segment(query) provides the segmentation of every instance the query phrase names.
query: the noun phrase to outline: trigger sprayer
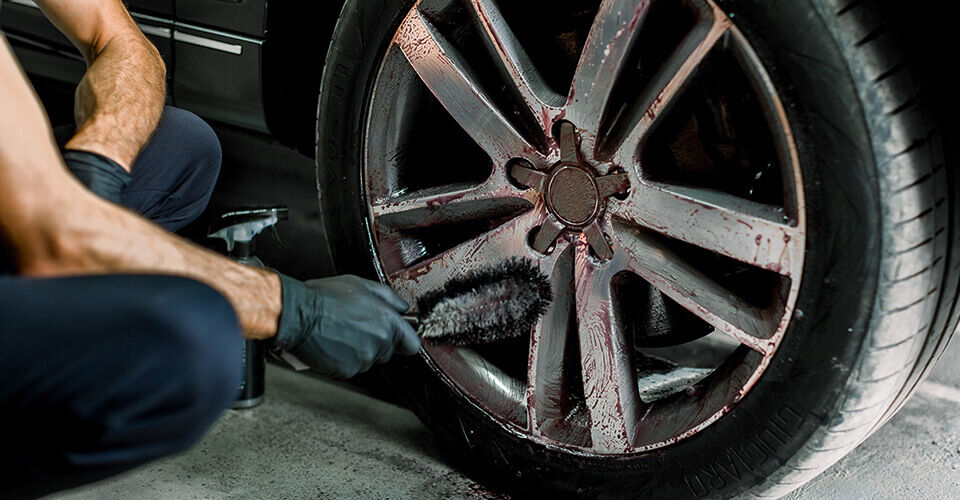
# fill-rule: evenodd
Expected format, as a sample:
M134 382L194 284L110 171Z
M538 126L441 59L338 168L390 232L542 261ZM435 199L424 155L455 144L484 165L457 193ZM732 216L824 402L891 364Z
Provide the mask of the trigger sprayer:
M223 214L213 222L208 233L208 237L225 241L229 257L242 264L257 267L264 267L263 263L255 254L255 238L265 230L288 218L288 208L281 206L274 207L235 209ZM265 350L261 341L246 340L242 354L243 376L236 399L231 408L239 409L252 408L262 403L265 389Z

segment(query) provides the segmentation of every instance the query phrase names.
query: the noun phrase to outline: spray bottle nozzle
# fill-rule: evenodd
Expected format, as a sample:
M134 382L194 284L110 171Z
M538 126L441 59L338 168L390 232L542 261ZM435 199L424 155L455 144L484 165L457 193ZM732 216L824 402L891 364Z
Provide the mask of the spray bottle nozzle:
M247 248L262 231L289 217L288 208L283 206L254 208L237 209L225 213L213 222L208 233L208 237L225 240L228 252L232 254L237 243Z

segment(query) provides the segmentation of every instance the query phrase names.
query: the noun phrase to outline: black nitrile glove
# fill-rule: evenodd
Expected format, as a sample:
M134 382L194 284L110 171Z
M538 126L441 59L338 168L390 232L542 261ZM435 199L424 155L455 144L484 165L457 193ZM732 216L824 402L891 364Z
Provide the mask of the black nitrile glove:
M99 154L84 151L66 150L62 155L69 170L74 173L78 180L85 185L94 193L106 200L116 204L120 203L123 191L131 179L130 174L114 161Z
M374 364L387 362L397 352L404 355L412 355L419 352L421 345L416 330L400 315L409 309L408 304L385 285L353 276L343 276L302 282L280 274L283 307L274 344L275 349L289 352L316 371L338 378L348 378L370 369Z

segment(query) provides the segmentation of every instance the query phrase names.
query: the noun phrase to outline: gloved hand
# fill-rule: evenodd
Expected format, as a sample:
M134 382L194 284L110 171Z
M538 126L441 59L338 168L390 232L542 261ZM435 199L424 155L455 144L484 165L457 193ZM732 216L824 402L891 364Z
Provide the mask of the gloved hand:
M104 199L113 203L120 204L123 190L130 183L131 175L113 160L98 154L84 151L66 150L63 155L66 165L76 177L94 193Z
M387 362L397 352L404 355L416 354L421 346L416 330L400 315L409 309L408 304L385 285L353 276L343 276L302 282L280 274L282 289L282 311L273 348L291 353L316 371L338 378L348 378L370 369L374 364Z

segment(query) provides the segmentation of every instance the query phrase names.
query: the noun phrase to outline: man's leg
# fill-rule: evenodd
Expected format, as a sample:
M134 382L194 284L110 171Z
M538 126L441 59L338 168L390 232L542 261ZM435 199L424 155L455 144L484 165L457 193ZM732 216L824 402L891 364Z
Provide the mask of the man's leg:
M179 230L200 216L208 204L218 176L221 164L221 146L215 133L204 121L188 111L167 106L158 129L133 166L132 179L123 194L123 204L171 231Z
M234 311L223 297L203 284L182 278L159 276L104 276L54 279L30 279L0 277L0 432L0 497L41 495L95 481L130 469L151 460L185 450L195 443L236 395L240 379L241 334Z
M122 204L171 231L177 231L197 218L207 206L219 173L222 155L219 141L213 130L201 119L188 111L167 106L155 133L132 167L132 180L123 193ZM55 129L56 140L62 146L74 135L75 129L72 125Z

